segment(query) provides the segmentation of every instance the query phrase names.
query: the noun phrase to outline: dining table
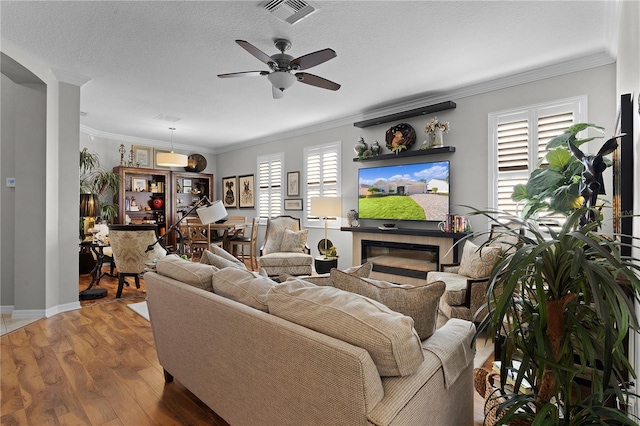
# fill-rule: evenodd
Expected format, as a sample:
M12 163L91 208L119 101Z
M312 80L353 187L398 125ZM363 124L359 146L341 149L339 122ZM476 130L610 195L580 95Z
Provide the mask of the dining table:
M228 221L221 223L213 223L209 224L209 228L211 229L212 233L212 240L222 240L222 246L224 250L230 252L230 242L233 237L237 235L239 231L243 230L247 227L247 223ZM214 231L216 235L217 233L217 238L213 237Z

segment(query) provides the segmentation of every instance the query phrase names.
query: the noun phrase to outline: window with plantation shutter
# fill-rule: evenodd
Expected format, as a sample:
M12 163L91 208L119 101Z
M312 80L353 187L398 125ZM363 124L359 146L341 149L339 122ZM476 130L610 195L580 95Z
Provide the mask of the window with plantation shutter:
M489 114L489 148L490 192L490 205L495 209L519 216L522 207L511 199L514 186L518 184L526 184L531 172L537 168L546 166L547 143L576 122L585 122L587 118L586 112L587 96L573 98L501 112ZM544 216L551 221L562 223L565 216L548 214Z
M258 175L257 208L261 224L265 224L268 218L282 214L283 194L283 167L284 157L283 153L269 155L258 157L257 162Z
M341 141L331 143L307 148L304 149L304 176L306 185L305 204L305 209L306 213L304 217L303 223L305 227L324 226L324 221L317 217L310 216L310 201L312 197L325 196L330 196L341 197L340 179L341 167ZM340 218L328 221L328 226L335 228L340 227L341 223Z

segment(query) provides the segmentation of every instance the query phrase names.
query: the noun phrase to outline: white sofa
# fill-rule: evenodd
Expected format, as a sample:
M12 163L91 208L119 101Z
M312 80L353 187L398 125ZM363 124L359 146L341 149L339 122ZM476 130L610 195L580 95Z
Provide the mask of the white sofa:
M160 363L164 368L166 381L177 380L231 425L421 425L473 425L473 350L469 346L475 329L472 323L461 320L451 320L427 339L421 342L424 361L419 364L415 373L401 377L381 377L369 351L214 293L157 273L146 273L145 277L150 317ZM205 288L211 287L200 274L198 278Z

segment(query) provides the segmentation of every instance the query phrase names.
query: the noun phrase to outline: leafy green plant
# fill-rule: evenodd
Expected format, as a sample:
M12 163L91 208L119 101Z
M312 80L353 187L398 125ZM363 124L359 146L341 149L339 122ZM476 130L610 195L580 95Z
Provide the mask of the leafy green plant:
M519 184L514 187L512 199L517 202L524 202L522 215L525 219L536 216L540 212L544 210L555 213L560 213L568 216L582 205L583 200L579 190L581 174L584 165L570 152L568 142L570 141L577 147L596 138L577 139L577 134L589 128L603 132L605 128L589 123L577 123L568 128L565 132L549 141L547 145L547 153L544 159L541 159L526 184ZM606 159L608 167L612 163ZM544 160L548 163L543 166Z
M110 201L118 191L120 186L120 178L118 174L101 169L98 154L90 152L86 147L80 151L79 163L80 165L80 193L88 193L97 194L100 199L100 207L101 217L106 220L110 220L118 216L118 205Z
M601 224L599 219L578 229L579 218L589 209L582 207L573 212L559 231L541 228L537 221L511 217L511 221L522 226L526 231L523 236L516 230L504 230L520 242L494 266L488 288L488 313L478 326L478 334L487 329L498 330L505 337L500 356L502 378L507 378L509 372L514 381L513 389L508 389L502 379L501 412L504 416L498 424L506 424L515 419L529 419L533 425L637 424L616 406L616 400L624 404L629 394L628 376L637 377L624 351L624 341L630 330L638 331L639 325L633 306L640 293L640 259L620 255L622 243L598 231ZM494 222L505 213L473 210L472 215L484 215ZM591 381L586 391L576 383L576 378L585 376ZM525 379L531 385L530 393L521 393ZM513 359L520 359L520 364L512 364Z

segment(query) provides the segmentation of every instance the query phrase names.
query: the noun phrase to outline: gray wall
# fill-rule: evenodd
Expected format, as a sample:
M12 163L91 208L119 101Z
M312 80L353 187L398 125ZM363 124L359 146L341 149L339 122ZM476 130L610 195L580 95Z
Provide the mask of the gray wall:
M453 213L465 214L468 210L460 206L465 205L483 208L488 206L488 183L490 178L488 168L488 113L581 95L588 95L588 120L612 130L616 112L615 88L616 84L616 69L614 64L560 76L453 100L457 103L457 108L435 114L441 120L450 121L451 129L445 136L445 144L456 147L456 152L415 158L402 158L363 163L353 162L354 153L353 146L361 135L368 144L377 140L384 145L386 131L394 122L361 129L349 125L288 138L217 155L217 167L220 177L256 173L256 158L262 155L279 152L284 152L284 172L303 171L303 148L331 142L338 140L342 141L342 202L343 216L352 208L357 209L357 168L399 164L409 162L451 160L451 204ZM346 267L360 262L351 258L351 233L337 230L329 230L329 238L337 247L340 255L338 267ZM413 149L424 139L423 129L432 115L404 120L416 129L418 140ZM312 254L317 254L316 243L325 236L323 228L310 229L308 241L313 250ZM435 224L409 223L400 226L435 228ZM483 229L487 224L476 218L472 222L474 229ZM240 213L251 217L256 215L256 210L241 210ZM301 218L303 212L290 211L284 213ZM371 221L362 225L377 226L377 222ZM259 235L262 240L264 233L263 228ZM304 186L301 195L306 195ZM597 149L601 141L592 150Z
M43 311L45 304L45 269L42 261L45 257L44 233L45 229L45 188L46 88L44 84L17 84L2 74L2 108L1 113L2 131L1 156L2 165L0 194L2 199L2 214L1 231L2 255L0 293L0 306L19 304L22 310ZM16 188L6 188L6 177L16 177Z

